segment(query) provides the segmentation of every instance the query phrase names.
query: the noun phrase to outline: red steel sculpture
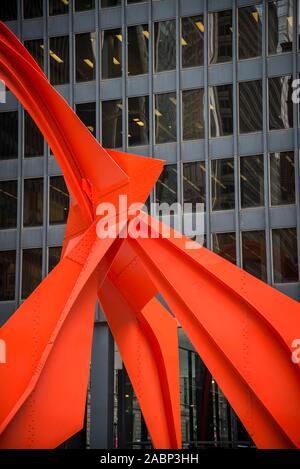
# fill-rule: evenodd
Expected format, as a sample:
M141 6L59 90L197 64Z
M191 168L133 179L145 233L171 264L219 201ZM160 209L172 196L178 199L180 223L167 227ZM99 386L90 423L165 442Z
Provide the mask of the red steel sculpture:
M33 118L49 144L63 172L71 197L71 204L60 262L1 328L0 338L6 342L8 363L0 365L0 448L55 448L83 427L90 362L95 303L98 297L135 391L153 443L156 448L181 448L179 369L177 327L179 322L256 444L260 448L300 448L300 366L291 359L291 344L296 337L300 337L300 308L299 304L205 248L186 250L186 237L178 238L173 230L169 239L163 236L164 225L148 216L134 216L120 207L113 227L117 235L101 239L97 235L97 227L102 219L96 210L101 202L111 202L118 208L119 195L128 195L128 203L144 203L163 167L163 161L103 149L60 95L56 92L29 53L5 25L0 23L0 76ZM150 224L155 225L155 237L131 237L132 225L146 235ZM174 316L156 299L158 291L164 297ZM127 228L129 235L120 237Z

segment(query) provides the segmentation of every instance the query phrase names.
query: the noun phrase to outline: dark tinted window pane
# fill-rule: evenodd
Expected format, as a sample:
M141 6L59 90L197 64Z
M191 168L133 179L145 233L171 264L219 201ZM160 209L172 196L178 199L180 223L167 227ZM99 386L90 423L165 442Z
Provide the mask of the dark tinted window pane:
M276 229L272 230L273 258L273 271L274 283L279 283L298 282L298 267L297 244L297 232L296 228L287 228L283 229Z
M18 157L18 111L10 111L6 112L0 113L0 160L11 159Z
M112 7L116 6L121 5L121 0L101 0L101 7Z
M211 165L211 182L212 204L212 210L227 210L235 208L234 185L234 161L232 157L228 159L220 159L212 160Z
M50 73L51 83L54 85L64 84L69 82L69 36L62 36L60 37L54 37L50 38L50 51L49 49Z
M44 46L43 39L36 39L34 40L29 40L24 42L24 45L29 52L38 64L43 71L44 65Z
M39 226L43 224L43 178L37 178L35 179L25 179L24 182L23 220L23 226L26 227L35 226Z
M217 137L221 136L232 135L233 131L233 118L232 111L233 107L232 98L232 85L220 85L220 86L209 87L209 100L210 122L210 133L211 137Z
M222 12L209 13L209 61L211 64L228 62L232 60L232 10L220 11Z
M268 78L269 90L269 129L271 130L287 128L293 127L293 103L291 98L293 90L291 89L292 77L289 75L287 76Z
M69 194L63 176L57 176L53 177L50 177L49 186L49 224L57 224L66 223L68 214L69 206Z
M95 0L75 0L75 11L82 11L92 9L96 8L95 7Z
M44 152L44 141L43 136L33 120L26 110L24 110L24 157L31 157L42 156Z
M17 197L18 191L17 180L11 181L0 181L0 229L16 228L17 224Z
M176 141L176 93L168 93L166 94L160 94L155 96L155 133L156 143L161 143L172 142Z
M199 139L204 138L204 110L203 95L204 97L203 89L196 89L194 90L186 90L182 92L182 110L183 140Z
M155 35L154 40L154 54L155 72L158 72L175 69L176 65L176 25L175 20L168 20L170 21L158 22L154 23L154 31Z
M69 9L69 1L67 0L49 0L49 15L57 15L64 14L68 13Z
M76 55L76 81L79 82L90 81L95 79L95 33L94 32L90 33L77 34L75 37Z
M262 130L262 83L260 79L255 81L241 82L239 84L239 127L240 133L246 133L260 131Z
M0 301L9 301L15 299L15 282L16 260L16 251L12 250L8 251L0 251Z
M234 232L230 233L216 233L212 234L213 251L217 254L228 260L236 265L236 236Z
M270 183L271 201L271 205L280 205L295 204L295 177L294 154L293 152L276 152L270 154Z
M24 0L23 6L24 8L24 18L30 18L39 17L43 16L43 0Z
M148 73L148 55L149 37L148 24L143 24L145 25L140 25L128 27L128 74L135 75L144 74Z
M265 231L246 231L242 233L242 251L243 269L262 280L267 281L266 260L266 252Z
M177 202L177 164L172 164L170 165L165 165L163 170L157 182L156 187L156 202L160 204L161 203L167 203L170 205Z
M279 0L277 1L270 1L268 4L268 53L273 54L290 51L292 51L293 29L293 0Z
M96 104L93 102L89 103L81 103L76 105L76 113L81 120L94 136L96 135Z
M201 16L197 16L189 17L182 18L182 36L181 40L182 54L182 67L190 67L203 65L204 55L203 51L204 37L204 22L202 14Z
M147 145L149 142L149 127L148 123L149 119L149 99L147 95L143 97L138 97L128 98L128 128L129 126L128 142L129 146L140 145Z
M40 283L42 279L42 248L36 248L34 249L24 249L22 259L22 292L21 296L23 300L28 297L35 289Z
M55 266L59 263L61 256L62 247L60 246L57 246L53 247L49 247L48 254L48 272L51 272Z
M3 21L7 21L16 20L17 18L17 0L1 0L0 3L0 20Z
M122 147L122 102L119 98L119 100L103 101L102 104L102 145L106 148L117 148Z
M102 42L102 48L101 52L102 62L102 79L106 79L111 78L120 77L122 73L121 59L122 53L122 36L121 29L116 29L112 30L106 30L101 32Z
M260 56L262 49L262 5L254 5L241 8L239 8L238 13L238 47L239 59L245 59Z
M258 155L254 156L244 156L240 158L240 162L241 206L242 208L262 206L264 205L264 168L263 155Z
M183 163L183 202L186 203L192 204L193 211L196 211L196 204L204 203L204 211L205 209L205 174L206 176L205 167L205 162L201 161L193 162Z

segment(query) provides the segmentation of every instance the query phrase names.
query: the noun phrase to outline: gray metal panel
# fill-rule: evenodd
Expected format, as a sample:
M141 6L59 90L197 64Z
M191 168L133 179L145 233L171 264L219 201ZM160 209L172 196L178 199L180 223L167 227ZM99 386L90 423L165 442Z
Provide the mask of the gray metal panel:
M193 141L187 141L183 142L182 147L182 160L185 161L191 161L204 160L205 158L205 149L204 140L195 140Z
M212 233L217 232L230 232L235 231L235 213L232 209L227 211L220 211L212 212L211 215L211 231Z
M267 75L270 76L277 76L291 74L293 71L293 54L291 53L284 53L276 56L272 56L267 59Z
M157 1L153 1L152 8L153 6L153 21L168 19L175 18L176 14L176 2L173 0L163 0L159 2Z
M252 59L248 59L237 62L237 75L238 81L247 81L261 79L262 77L262 59L260 58L256 58Z
M15 159L11 160L5 160L0 162L0 176L1 180L5 180L16 179L18 176L18 161Z
M174 91L176 88L176 72L174 71L169 71L167 72L162 72L154 75L153 78L153 84L154 92L157 93L162 93L170 91Z
M209 2L208 9L209 7L209 12L214 11L220 11L228 9L231 9L233 6L233 1L231 0L210 0Z
M265 228L265 210L262 206L262 208L254 208L244 209L240 211L240 229L243 230L260 230Z
M100 96L101 100L117 99L121 97L122 95L122 82L121 78L118 78L114 79L104 80L100 81Z
M38 39L43 37L44 29L44 23L43 18L35 18L33 19L28 19L23 21L23 26L22 24L23 29L22 33L23 37L23 40L32 39Z
M101 27L103 29L112 29L117 27L121 27L122 23L122 8L120 7L115 7L113 8L103 8L100 13Z
M155 145L154 148L154 155L156 158L166 160L167 163L176 163L177 159L177 150L176 143L167 143L169 144Z
M204 84L204 67L197 67L193 68L183 69L180 74L181 82L181 89L202 88L203 88Z
M269 151L278 151L278 149L285 150L289 150L293 149L293 129L288 129L286 130L279 130L268 132L268 145Z
M296 226L297 221L296 214L296 207L292 205L288 206L282 207L271 207L270 210L270 228L285 227L289 227Z
M231 63L227 63L225 64L220 64L209 66L208 71L208 82L210 86L223 84L232 83L233 77L233 64Z
M70 15L66 14L65 15L61 15L51 16L48 17L48 31L49 37L55 36L59 36L68 35L69 33L69 16Z
M95 80L90 82L82 83L78 83L74 85L74 100L76 104L79 103L92 102L96 101L96 84Z
M17 243L17 233L16 229L8 229L6 230L0 230L0 244L1 250L5 250L16 249Z
M6 322L13 313L17 307L15 302L1 302L0 319L0 327Z
M296 300L296 301L300 301L300 297L299 284L297 283L292 283L288 284L273 284L274 288L275 288L283 293L288 296ZM287 313L287 321L288 319L288 311Z
M54 225L48 227L47 236L47 240L48 246L62 246L63 242L65 229L65 225Z
M259 154L263 153L263 133L250 133L252 134L239 135L238 137L239 153L242 155L255 154Z
M138 24L147 23L148 19L148 7L147 3L140 3L142 4L138 4L128 5L126 11L126 24L129 25L133 25Z
M23 249L26 248L34 248L41 247L43 242L43 228L41 227L35 227L33 228L23 228L21 235L21 246Z
M86 10L88 11L78 12L74 14L74 25L73 25L75 34L76 33L85 32L95 31L95 11L93 10Z
M181 16L185 16L194 15L196 14L203 13L204 9L204 1L202 0L180 0L180 10Z
M229 136L227 137L220 137L212 139L210 139L209 146L210 156L211 158L232 157L233 155L233 137Z
M23 161L23 176L24 178L31 177L43 177L44 173L44 158L42 157L37 157L33 158L24 158Z
M127 82L127 93L128 97L141 96L148 95L149 93L149 79L148 75L139 75L141 76L128 77Z

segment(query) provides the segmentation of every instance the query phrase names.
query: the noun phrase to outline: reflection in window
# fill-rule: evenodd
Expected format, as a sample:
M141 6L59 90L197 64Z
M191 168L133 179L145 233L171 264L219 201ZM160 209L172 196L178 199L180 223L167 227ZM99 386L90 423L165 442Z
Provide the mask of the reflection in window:
M113 30L109 30L101 31L101 36L102 40L101 43L102 71L102 79L104 79L120 77L122 73L121 57L122 55L122 36L121 29L115 29Z
M183 136L183 140L200 139L204 138L204 93L203 89L196 89L192 90L186 90L182 91L182 102Z
M44 140L43 136L34 121L25 109L24 111L24 157L35 157L42 156L44 152Z
M293 127L293 104L291 99L293 90L291 89L292 77L289 75L286 76L269 78L268 80L269 90L269 129L272 130L280 129L289 128Z
M96 132L96 103L79 103L81 104L76 104L76 113L79 118L94 136L95 138Z
M292 51L293 31L293 1L291 0L268 1L268 54L274 54L284 52Z
M0 229L16 228L17 224L17 203L18 185L16 179L11 181L0 181Z
M48 272L49 274L58 263L59 263L61 255L62 247L60 246L57 246L53 247L49 247L48 254Z
M149 96L144 96L142 97L136 97L128 98L128 142L129 146L140 145L147 145L149 142Z
M154 62L155 72L167 71L168 70L174 70L176 67L176 25L175 20L167 20L169 21L157 22L154 25Z
M213 251L217 254L228 260L234 264L236 264L236 235L233 231L232 233L212 233L212 239Z
M54 37L50 38L50 48L49 52L50 70L50 76L51 84L55 85L59 85L64 84L69 82L69 36L62 36L60 37Z
M281 205L295 204L295 177L294 154L293 152L276 152L270 154L270 182L271 204L272 206Z
M149 37L148 24L144 24L140 25L128 27L127 45L128 49L128 74L133 75L145 74L148 73L148 57Z
M203 65L204 57L204 22L203 17L201 14L200 16L186 17L182 18L182 35L181 40L182 62L182 67L190 67Z
M29 52L38 64L43 71L44 65L44 44L43 39L33 39L35 40L30 40L24 41L24 45Z
M253 156L244 156L240 158L240 167L241 201L241 208L256 207L264 205L264 166L263 155L257 155Z
M229 210L235 208L234 183L234 162L233 158L227 158L225 159L216 159L211 161L211 181L212 203L212 210Z
M226 85L215 86L209 87L209 102L210 124L210 137L217 137L221 136L232 135L233 131L233 116L232 111L233 107L232 96L232 84Z
M95 32L90 33L76 34L75 38L76 56L76 81L79 82L91 81L95 79L95 41Z
M22 291L21 295L22 299L27 298L35 289L40 283L42 279L42 248L35 248L33 249L23 249L22 256Z
M251 132L262 131L262 84L261 80L252 81L242 82L239 83L239 129L240 133L247 133Z
M157 182L156 187L156 203L160 204L163 203L167 203L170 205L177 202L177 164L168 164L170 165L165 165L163 170Z
M1 112L0 115L0 160L13 159L18 157L18 111L9 111L7 112Z
M10 21L17 20L17 0L1 0L0 3L0 20L3 21Z
M31 18L39 17L43 16L43 0L24 0L23 6L24 12L24 19Z
M43 224L43 178L34 178L30 179L24 179L24 187L23 210L23 226L26 227L39 226Z
M298 282L298 267L297 244L297 232L296 228L287 228L283 229L272 229L273 263L273 277L274 283L281 283Z
M102 145L106 148L118 148L122 147L122 102L121 98L116 100L102 101Z
M112 7L116 6L121 5L121 1L123 0L101 0L101 7Z
M209 64L222 63L227 62L232 60L232 10L223 11L211 13L209 13L209 58Z
M49 224L62 224L66 223L69 209L69 195L67 187L64 180L63 176L54 176L50 177L49 184Z
M261 56L262 50L262 6L261 4L255 5L243 7L238 9L238 49L239 59L246 59Z
M69 10L69 1L55 0L49 0L49 16L54 15L67 14Z
M0 251L0 301L10 301L15 299L15 285L16 263L16 251L12 250L7 251Z
M95 0L75 0L75 11L81 11L93 9L95 8Z
M268 280L267 279L266 258L266 248L265 231L243 231L242 234L242 265L243 269L260 279L264 281Z
M183 202L186 203L192 204L192 211L196 212L196 204L204 204L203 210L205 210L205 178L206 174L204 161L193 162L183 163Z
M155 96L155 139L156 143L176 142L176 93L167 93L165 94L159 94Z

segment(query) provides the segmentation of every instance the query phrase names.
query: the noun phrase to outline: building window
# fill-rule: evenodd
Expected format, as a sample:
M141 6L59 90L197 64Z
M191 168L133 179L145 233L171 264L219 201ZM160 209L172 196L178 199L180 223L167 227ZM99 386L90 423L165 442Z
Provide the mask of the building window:
M183 140L187 140L200 139L204 138L204 89L195 89L193 90L186 90L182 91L182 108L183 130Z
M0 301L10 301L15 300L15 286L16 264L16 250L10 250L8 251L0 251Z
M61 36L59 37L54 37L50 38L50 48L49 52L50 68L50 74L51 84L55 85L59 85L69 83L69 36Z
M23 249L22 256L22 283L21 298L26 299L35 289L40 283L42 279L42 248L34 248L32 249Z
M63 176L54 176L49 178L49 224L65 224L67 220L69 208L69 195L67 187L64 180Z
M241 82L239 84L239 129L240 133L248 133L253 132L262 131L262 80L257 80L253 81Z
M268 54L274 54L292 51L293 31L293 1L291 0L268 1Z
M43 0L24 0L23 6L24 10L24 17L25 19L30 18L34 18L43 16Z
M255 207L264 206L264 164L263 155L256 155L254 156L244 156L240 158L240 174L241 196L241 208Z
M209 47L209 63L212 64L228 62L232 60L232 9L224 11L209 13L208 19L209 23L209 37L208 41Z
M225 159L216 159L211 161L211 183L212 205L212 210L229 210L235 208L234 167L234 158L227 158Z
M122 36L121 29L114 29L112 30L106 30L101 32L102 42L101 40L102 48L101 46L102 68L102 79L114 78L122 76L122 63L121 59L122 55Z
M24 45L29 52L38 64L41 69L43 70L44 66L44 44L43 39L33 39L35 40L30 40L24 41Z
M266 248L265 231L260 231L246 231L242 232L242 266L244 270L262 280L265 281L267 280L266 255Z
M261 56L262 50L262 5L261 4L257 5L253 5L239 8L238 13L238 49L239 59L246 59Z
M269 130L273 130L280 129L289 128L293 127L293 105L291 97L293 91L291 85L292 81L292 77L289 75L285 76L268 78L269 94Z
M76 12L93 9L95 8L95 0L75 0L75 10Z
M181 50L182 52L182 68L190 67L199 66L203 65L204 57L204 22L202 14L201 16L185 17L181 19L182 25Z
M165 203L171 205L177 202L177 164L170 164L169 165L165 165L163 170L156 184L156 203L160 204Z
M162 94L155 95L155 139L157 144L169 142L175 142L177 134L176 129L176 93L168 93Z
M44 140L43 136L34 121L25 109L24 111L24 157L35 157L42 156L44 152Z
M96 103L94 102L91 102L87 103L81 103L76 105L76 113L83 123L90 131L95 137L96 133Z
M229 233L212 233L212 243L213 251L217 254L236 265L236 235L233 231Z
M59 262L61 257L62 247L60 246L57 246L53 247L49 247L48 252L48 273L50 273L53 269Z
M149 36L149 32L147 23L146 24L128 27L127 45L128 49L128 74L133 75L145 74L148 73L148 58Z
M1 0L0 3L0 20L3 21L12 21L17 20L17 0Z
M26 227L41 226L43 223L43 178L32 178L30 179L25 179L24 182L23 212L23 226Z
M121 1L123 0L101 0L101 6L102 8L107 7L112 7L121 5Z
M143 145L147 145L149 142L149 96L144 96L142 97L136 97L128 98L128 146Z
M183 163L183 200L184 204L192 204L192 211L196 213L196 204L203 204L203 209L205 212L205 203L206 199L205 195L205 186L206 188L205 180L206 174L205 165L205 161L197 161L195 162L191 162Z
M16 228L17 224L17 206L18 188L18 184L16 180L12 180L10 181L0 181L0 229Z
M0 115L0 160L13 159L18 157L18 111L9 111L7 112L1 112Z
M296 228L286 228L282 229L272 229L273 263L273 279L274 283L285 283L298 282L299 279L298 272L297 238L297 232Z
M295 176L294 153L290 151L291 152L278 152L270 153L270 183L271 205L273 206L293 204L295 203Z
M167 20L169 21L157 22L154 23L154 63L155 73L163 71L174 70L176 67L176 25L175 20Z
M209 104L210 126L210 137L217 137L229 135L232 135L233 131L233 115L232 111L233 107L232 94L232 85L225 85L215 86L209 87Z
M64 0L49 0L49 14L50 16L55 15L67 14L69 10L69 1Z
M95 32L90 33L76 34L75 36L76 58L76 82L83 82L95 80Z
M102 145L106 148L118 148L122 147L122 102L121 98L116 100L102 101Z

